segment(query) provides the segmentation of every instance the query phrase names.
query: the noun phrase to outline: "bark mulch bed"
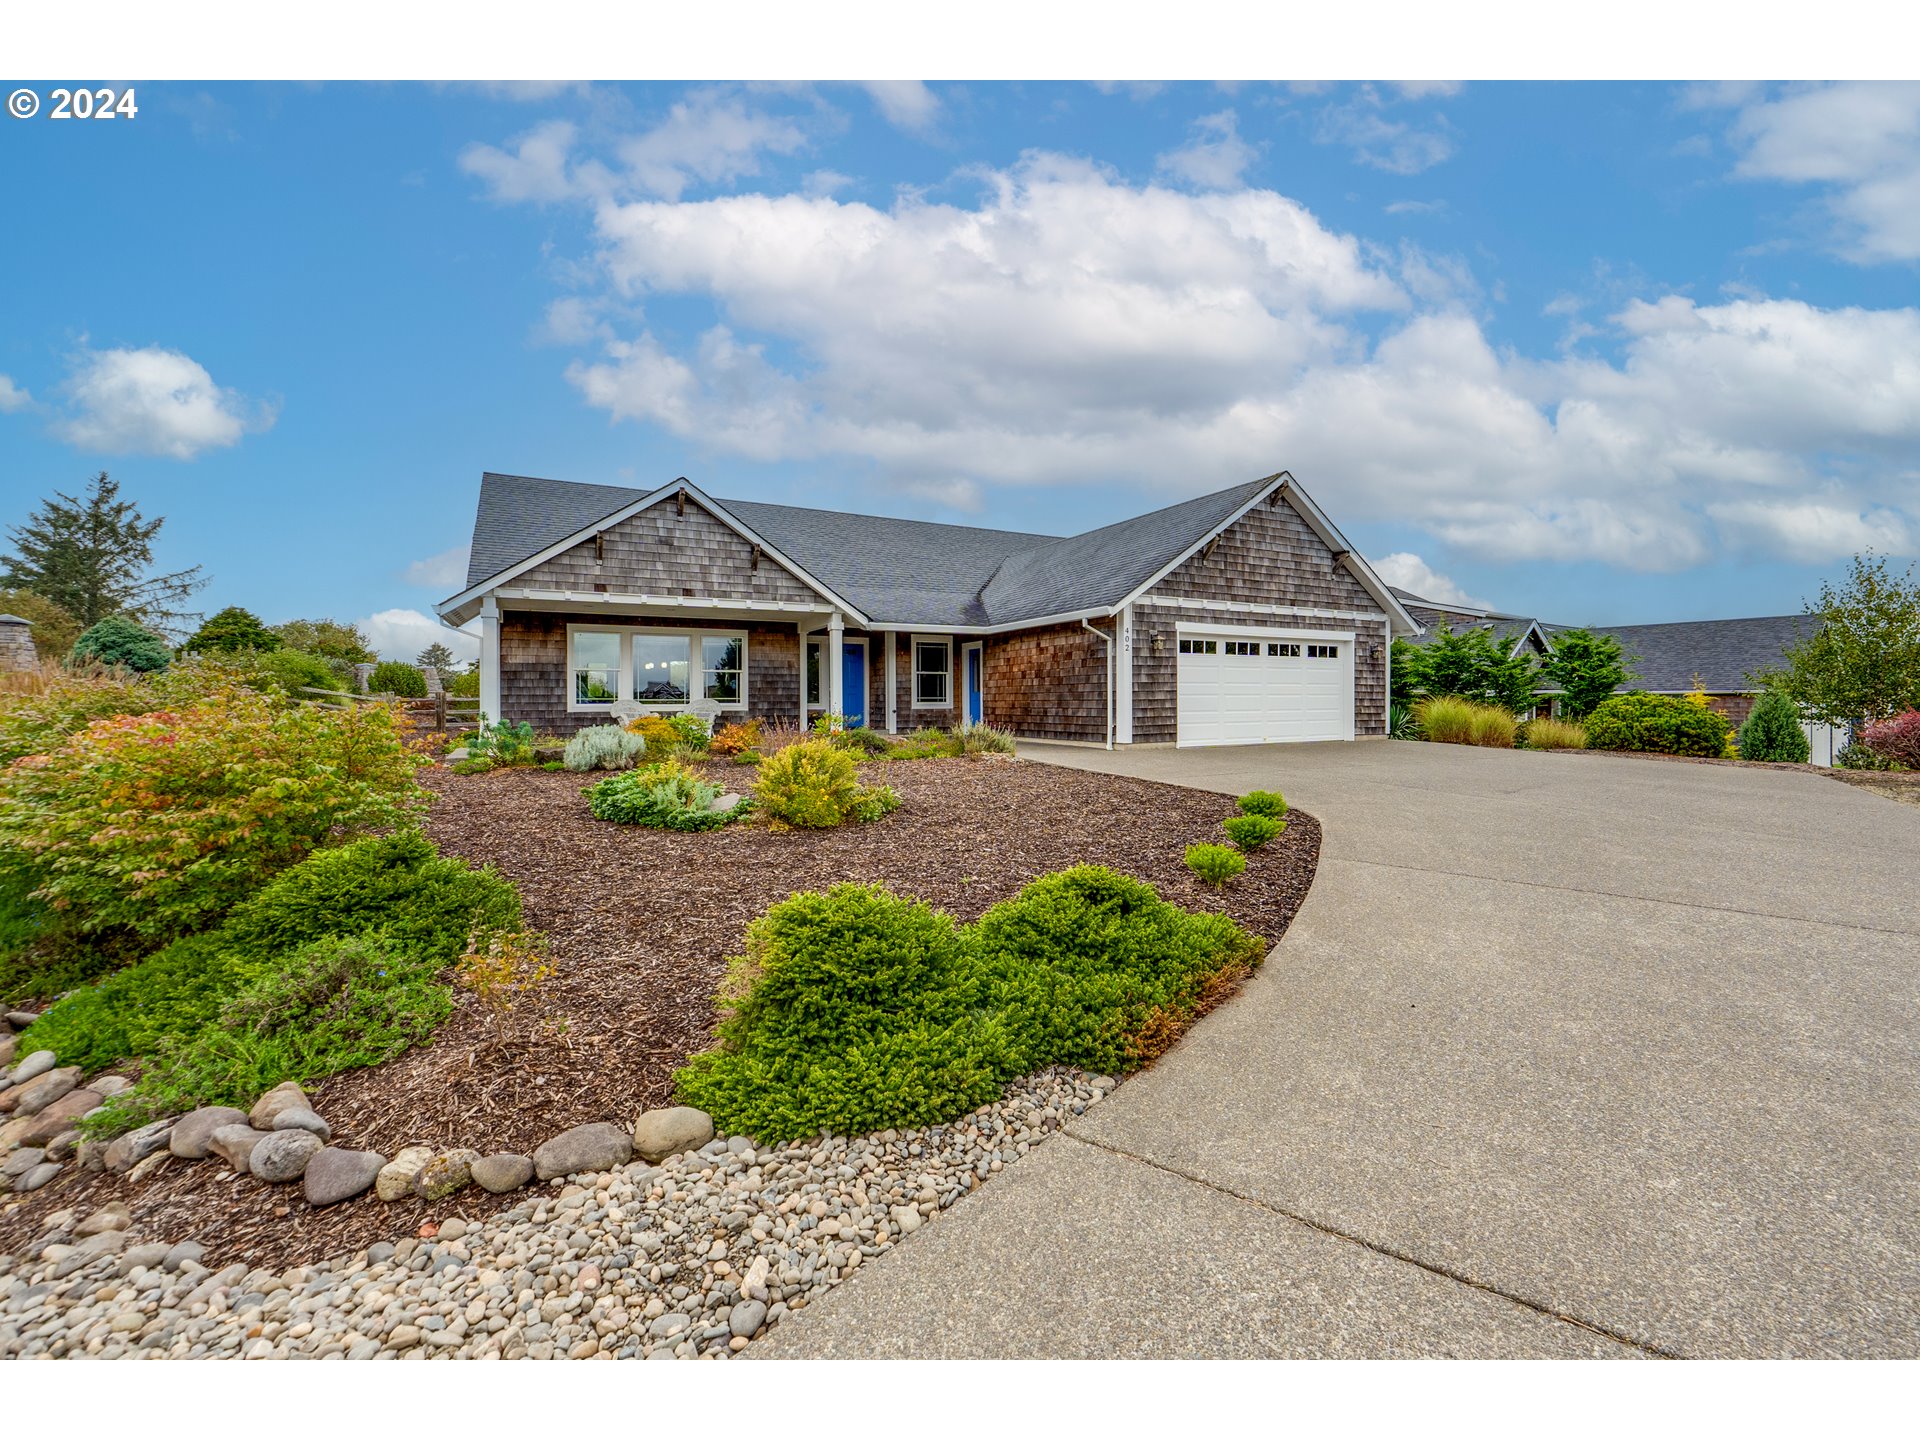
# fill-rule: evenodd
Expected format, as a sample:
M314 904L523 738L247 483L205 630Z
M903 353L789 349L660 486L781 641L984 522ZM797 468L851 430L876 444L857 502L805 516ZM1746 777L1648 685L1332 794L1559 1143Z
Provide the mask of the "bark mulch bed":
M1845 784L1912 805L1920 806L1920 772L1904 772L1845 770L1835 768L1826 772L1832 778Z
M892 784L903 807L875 824L821 832L775 831L755 822L692 835L601 823L587 813L582 775L526 769L463 777L434 769L425 782L438 793L426 826L444 852L495 865L521 889L528 926L547 934L555 973L546 990L548 1011L565 1029L535 1043L498 1044L484 1008L466 994L430 1045L370 1070L343 1073L308 1088L339 1144L393 1154L406 1143L526 1152L566 1127L595 1120L628 1123L642 1109L671 1102L671 1072L712 1040L713 993L750 920L787 895L847 881L882 883L969 920L1039 876L1089 861L1150 881L1166 899L1189 909L1225 912L1270 943L1278 941L1310 887L1321 841L1318 822L1302 812L1221 892L1201 884L1183 865L1186 845L1218 840L1234 802L1218 794L1001 757L873 763L862 767L865 782ZM495 1209L494 1198L471 1189L437 1205L363 1198L321 1211L309 1208L296 1185L265 1187L215 1161L173 1163L138 1188L106 1175L66 1175L0 1217L0 1253L30 1241L47 1211L123 1199L134 1209L136 1238L199 1239L214 1266L237 1260L271 1267L305 1262L410 1233L425 1220ZM714 777L744 785L750 770L715 766Z

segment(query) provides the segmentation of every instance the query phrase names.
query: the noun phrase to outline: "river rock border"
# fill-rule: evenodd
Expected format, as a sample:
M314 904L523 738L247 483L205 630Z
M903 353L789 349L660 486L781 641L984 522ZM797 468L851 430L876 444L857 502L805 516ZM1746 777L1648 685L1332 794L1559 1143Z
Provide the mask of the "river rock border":
M950 1124L760 1148L748 1137L713 1136L659 1157L610 1159L624 1126L576 1126L524 1159L539 1171L591 1153L597 1168L545 1177L549 1187L486 1219L449 1218L413 1237L276 1274L238 1264L210 1272L197 1244L130 1243L127 1207L112 1205L83 1219L58 1211L22 1257L0 1256L0 1360L33 1356L317 1358L726 1358L852 1275L1109 1094L1115 1081L1052 1068L1011 1086L1002 1099ZM703 1114L681 1108L644 1114L635 1127L653 1147L698 1134ZM415 1167L408 1184L418 1186L433 1164L456 1157L468 1179L492 1157L449 1151ZM307 1152L306 1174L330 1147L293 1142L288 1149Z

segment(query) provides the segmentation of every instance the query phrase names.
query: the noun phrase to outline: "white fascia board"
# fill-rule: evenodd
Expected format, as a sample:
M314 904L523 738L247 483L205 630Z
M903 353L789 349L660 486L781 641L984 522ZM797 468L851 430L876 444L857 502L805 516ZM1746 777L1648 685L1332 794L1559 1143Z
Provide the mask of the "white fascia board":
M689 481L679 480L643 495L636 500L436 606L436 613L453 625L463 623L478 611L466 608L486 592L495 591L519 575L571 549L586 540L675 495L684 493L749 543L760 547L765 554L864 627L867 623L864 614L781 552Z

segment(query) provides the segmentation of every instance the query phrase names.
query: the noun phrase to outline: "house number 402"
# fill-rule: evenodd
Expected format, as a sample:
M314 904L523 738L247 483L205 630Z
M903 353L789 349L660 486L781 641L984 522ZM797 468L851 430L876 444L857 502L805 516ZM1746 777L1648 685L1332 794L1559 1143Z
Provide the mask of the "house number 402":
M69 118L92 119L135 118L138 112L135 100L135 89L131 87L121 91L104 88L69 90L62 88L53 89L49 94L51 105L48 118L56 120Z

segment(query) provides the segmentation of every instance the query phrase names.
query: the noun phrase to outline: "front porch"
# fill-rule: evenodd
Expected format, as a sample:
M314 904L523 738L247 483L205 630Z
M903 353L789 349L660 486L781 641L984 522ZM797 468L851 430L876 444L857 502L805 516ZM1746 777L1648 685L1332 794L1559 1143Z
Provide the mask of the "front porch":
M941 631L853 628L841 611L787 601L723 601L504 590L488 595L482 605L481 708L489 718L530 723L540 730L564 735L636 706L666 714L693 710L717 720L757 718L766 723L805 727L827 712L891 733L986 718L988 648L984 638Z

